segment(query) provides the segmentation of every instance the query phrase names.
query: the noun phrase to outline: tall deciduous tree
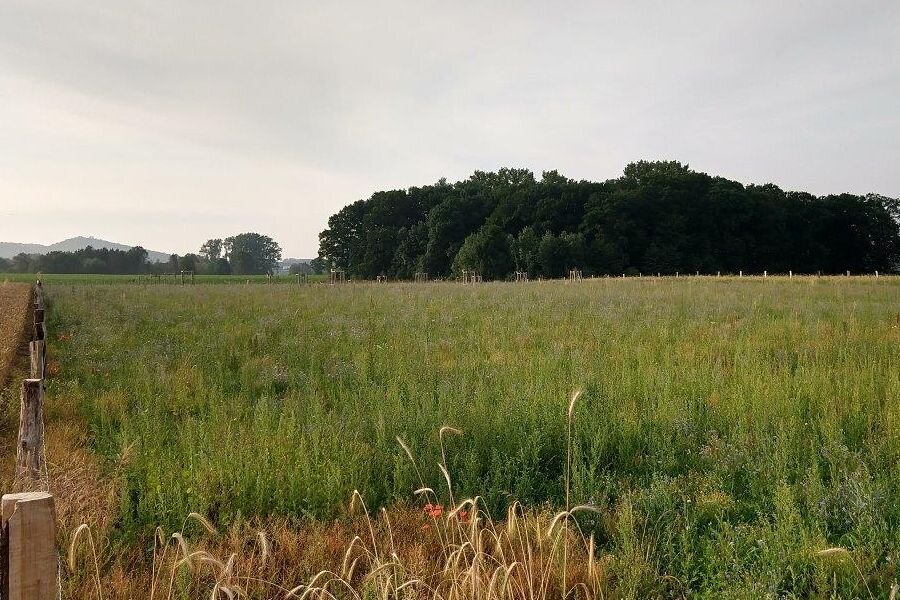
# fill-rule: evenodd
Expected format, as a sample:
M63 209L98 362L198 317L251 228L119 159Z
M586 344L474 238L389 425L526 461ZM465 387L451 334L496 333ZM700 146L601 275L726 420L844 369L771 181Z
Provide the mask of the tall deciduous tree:
M206 241L201 247L198 253L209 261L209 262L214 263L222 257L223 247L223 240L219 238L214 238Z
M238 275L261 274L273 274L281 258L281 248L271 237L256 233L243 233L225 239L223 245L233 273Z

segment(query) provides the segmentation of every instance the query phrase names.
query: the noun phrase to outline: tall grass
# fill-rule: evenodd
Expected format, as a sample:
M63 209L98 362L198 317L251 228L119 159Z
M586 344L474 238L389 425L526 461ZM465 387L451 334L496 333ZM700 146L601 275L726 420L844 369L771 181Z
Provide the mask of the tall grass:
M315 572L297 582L297 571L310 564L296 556L296 533L283 526L276 530L274 545L268 532L244 530L224 537L200 515L190 515L204 526L199 536L189 534L184 527L168 536L160 527L153 539L152 568L124 579L102 576L92 531L84 524L75 531L69 547L67 566L77 583L75 590L80 598L147 597L151 600L181 598L325 599L420 598L455 600L460 598L550 600L567 597L588 600L605 598L612 579L608 562L601 565L594 558L593 540L558 525L562 516L553 519L545 512L526 511L517 502L510 506L503 521L495 522L475 498L463 500L456 509L418 518L410 511L370 513L358 491L353 493L353 503L362 514L353 524L368 530L327 542L329 546L342 551L339 560L321 553ZM301 543L316 543L329 532L307 532ZM398 521L427 521L410 536L410 529ZM560 559L562 547L571 546L569 562Z
M484 509L500 515L516 501L555 512L586 503L599 508L574 517L596 553L615 562L614 594L625 597L696 593L713 597L866 595L866 589L888 590L896 578L895 564L900 548L900 460L900 283L891 279L811 278L752 280L682 278L468 286L447 284L346 286L87 286L54 284L51 330L72 335L54 344L62 369L50 391L77 403L90 424L94 448L119 468L121 506L114 529L123 541L149 539L158 524L177 529L183 515L197 511L224 529L266 514L319 519L344 515L353 489L378 508L402 500L444 471L455 473L459 497L481 495ZM829 547L847 547L863 578L825 558L817 553ZM557 399L581 385L577 419L571 422ZM465 436L434 436L447 422L465 431ZM418 459L423 476L396 445L397 436Z

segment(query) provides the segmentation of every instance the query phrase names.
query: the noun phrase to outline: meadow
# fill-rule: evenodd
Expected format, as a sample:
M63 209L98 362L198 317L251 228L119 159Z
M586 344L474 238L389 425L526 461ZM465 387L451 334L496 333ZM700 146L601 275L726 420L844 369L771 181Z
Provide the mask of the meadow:
M900 282L897 278L689 278L685 277L516 284L172 285L48 280L53 361L58 367L48 391L87 423L89 443L117 490L110 534L117 544L136 544L153 536L156 525L177 529L192 511L225 528L252 518L320 522L346 518L353 489L373 507L409 505L423 481L448 503L446 480L437 465L446 463L457 498L481 496L489 512L500 517L513 501L552 511L566 506L567 443L571 440L570 504L591 504L577 521L616 574L607 591L609 597L683 596L732 597L884 597L895 580L900 544ZM839 566L825 549L847 547L853 560ZM567 432L567 406L573 390L582 390ZM436 432L447 424L462 432L444 436L445 457ZM415 464L397 441L403 439Z

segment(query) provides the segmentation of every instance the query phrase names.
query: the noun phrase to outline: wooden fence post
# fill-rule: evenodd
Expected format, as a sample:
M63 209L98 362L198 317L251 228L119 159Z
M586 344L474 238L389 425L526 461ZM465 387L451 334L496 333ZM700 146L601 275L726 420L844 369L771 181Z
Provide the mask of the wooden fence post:
M58 597L58 558L55 541L56 535L54 497L46 492L27 492L2 495L2 506L2 558L0 584L0 592L4 600L52 600Z
M35 307L33 312L34 334L34 339L39 340L44 340L46 335L46 330L44 322L45 318L45 311L43 307L43 302L42 299L39 307L37 301L35 301Z
M39 379L27 379L23 382L21 398L19 432L18 437L16 470L17 476L28 476L36 479L40 476L42 468L43 433L43 381Z
M43 309L44 307L43 291L42 284L40 280L38 280L34 287L34 307L37 309Z
M45 358L45 343L41 340L36 340L29 343L30 361L30 375L32 379L44 379L46 371Z

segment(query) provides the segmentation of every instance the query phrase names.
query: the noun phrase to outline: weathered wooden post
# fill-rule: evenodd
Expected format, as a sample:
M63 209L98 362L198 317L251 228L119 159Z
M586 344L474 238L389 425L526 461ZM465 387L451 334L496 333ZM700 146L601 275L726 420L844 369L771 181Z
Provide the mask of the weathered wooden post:
M40 476L42 470L43 432L43 383L41 379L25 379L22 386L20 412L20 418L17 451L16 472L17 476L26 476L36 479Z
M45 375L45 343L41 340L36 340L29 343L30 365L30 375L32 379L44 379Z
M35 303L36 306L33 313L34 339L39 340L45 340L46 330L44 322L45 312L42 302L40 308L37 307L37 303Z
M45 311L43 307L34 309L34 339L43 342L46 335L46 331L44 322L45 316Z
M56 546L55 506L53 495L43 492L27 492L3 495L0 502L2 514L2 557L0 561L0 594L4 600L55 600L58 593L58 556Z
M38 279L34 287L34 306L37 310L37 308L43 309L44 305L43 290L41 281Z

